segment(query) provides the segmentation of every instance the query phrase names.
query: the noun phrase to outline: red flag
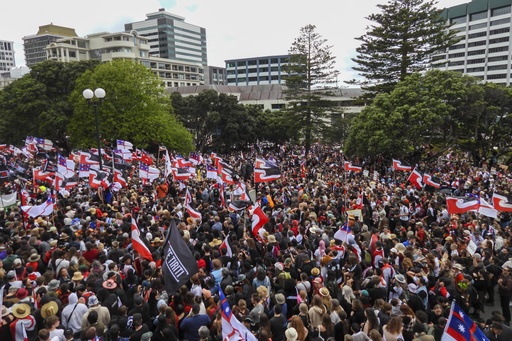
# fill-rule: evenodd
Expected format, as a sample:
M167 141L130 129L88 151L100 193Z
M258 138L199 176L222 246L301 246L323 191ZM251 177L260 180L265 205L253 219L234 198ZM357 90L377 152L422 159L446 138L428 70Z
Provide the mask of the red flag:
M253 210L251 219L252 223L252 231L253 235L257 238L262 238L261 234L260 236L260 231L262 231L264 225L268 222L269 222L269 219L263 211L258 205L255 205Z
M412 185L418 189L421 189L423 186L421 173L414 169L410 174L408 180Z
M408 171L412 170L412 167L405 164L398 160L393 159L393 170L404 171Z
M447 210L449 214L459 214L464 213L470 211L477 211L480 205L478 200L476 198L466 197L446 197Z
M441 186L441 184L437 182L435 182L430 174L424 174L423 177L423 182L424 184L432 187L437 188L439 189Z
M512 202L507 196L498 194L497 193L493 193L492 201L493 203L494 208L499 211L506 212L512 212Z
M352 164L351 162L344 162L344 169L345 171L349 171L360 172L362 169L362 167L353 165Z
M137 226L135 219L134 220L132 216L131 226L132 248L137 252L144 258L148 260L153 261L153 258L149 249L148 248L141 239L140 236L140 232Z

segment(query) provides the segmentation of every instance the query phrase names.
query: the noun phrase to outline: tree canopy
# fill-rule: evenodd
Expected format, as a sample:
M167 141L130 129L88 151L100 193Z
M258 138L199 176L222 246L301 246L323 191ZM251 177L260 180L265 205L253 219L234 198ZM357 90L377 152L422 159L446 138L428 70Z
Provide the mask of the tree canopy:
M376 6L381 9L381 13L372 14L366 18L373 23L367 28L365 35L355 38L362 43L356 50L358 55L352 59L357 65L352 68L365 78L362 82L352 81L361 84L365 90L369 90L369 95L384 92L390 92L396 83L405 79L408 75L426 70L430 65L432 56L436 51L443 50L459 41L454 30L450 30L441 17L441 10L434 8L437 2L433 0L389 0L387 4L380 4Z
M143 65L129 61L113 61L115 62L101 64L92 71L85 72L76 82L76 87L69 98L75 109L74 114L68 127L68 132L74 145L81 147L88 147L95 146L95 131L94 116L92 109L82 95L82 91L87 88L93 89L102 88L106 91L106 97L98 107L99 127L101 138L106 140L121 139L130 141L137 147L145 147L152 143L161 143L169 148L184 152L193 150L192 137L174 115L170 99L161 80Z
M399 82L392 92L377 95L371 105L365 107L361 113L353 119L345 150L348 155L375 156L382 154L392 157L410 157L417 154L426 145L431 145L438 149L453 147L470 153L477 162L489 158L493 153L502 155L511 151L512 140L507 132L511 129L512 119L509 114L512 102L512 92L510 88L490 83L481 84L476 78L455 72L433 70L424 74L416 73Z
M286 86L285 97L289 102L284 112L287 117L290 127L303 136L307 155L314 139L321 136L326 128L331 115L335 110L324 97L331 95L329 88L336 80L338 73L335 69L335 58L331 51L332 46L327 45L327 40L317 33L315 25L308 25L300 29L300 34L294 41L289 51L290 61L283 69L285 73L284 78Z

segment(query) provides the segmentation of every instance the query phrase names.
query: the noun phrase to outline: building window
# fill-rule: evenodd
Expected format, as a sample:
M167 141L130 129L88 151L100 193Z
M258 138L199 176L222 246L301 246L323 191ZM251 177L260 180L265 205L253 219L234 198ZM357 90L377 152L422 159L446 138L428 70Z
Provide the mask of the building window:
M280 109L284 109L285 108L285 104L271 104L271 108L274 110Z
M449 47L449 49L450 51L458 49L465 48L465 44L456 44L458 45L453 45Z
M504 28L493 30L490 31L489 34L492 35L504 33L509 33L510 31L510 27L505 27L507 28Z
M461 24L466 22L467 21L466 16L460 16L462 17L452 18L450 22L452 24Z
M258 80L257 77L249 77L248 80L250 82L256 82Z
M507 75L505 74L497 74L495 75L487 75L487 79L502 79L507 77Z
M276 58L272 58L270 61L271 64L278 64L278 59Z
M511 13L511 6L504 6L506 7L496 8L491 10L491 15L492 17L505 14Z
M470 34L468 35L468 39L476 38L481 37L482 37L486 36L486 32L480 32L478 33Z
M487 70L489 71L498 70L505 70L509 67L508 66L507 64L501 64L503 65L498 65L488 66Z
M491 48L489 49L489 53L494 53L508 51L509 47L507 46L503 46L505 47Z
M485 54L485 50L476 50L474 51L468 51L468 56L472 56L477 55Z
M487 27L487 23L486 22L484 23L472 25L469 26L469 30L473 30L482 28L486 28Z
M482 72L484 71L484 67L478 67L474 68L468 68L467 71L468 73L477 72Z
M237 64L237 66L246 66L246 61L238 61Z
M486 12L488 11L483 11L478 13L470 14L470 21L473 21L487 18L488 13Z
M490 26L495 26L499 25L506 24L510 23L510 18L506 18L502 19L493 21L491 21Z
M260 76L259 79L261 81L268 81L269 79L269 77L267 76Z
M474 64L485 63L485 58L478 58L480 59L475 59L469 60L468 59L467 64Z
M509 37L503 37L501 38L491 39L489 40L489 44L494 44L498 43L507 42L509 41Z
M248 69L248 73L256 73L257 71L257 69L255 68L250 68L252 69Z
M500 56L490 57L488 58L488 62L502 61L507 60L508 60L508 56L506 55L502 56Z
M455 58L464 57L465 55L465 53L463 52L461 53L456 53L447 55L450 57L448 58Z
M226 62L226 66L229 68L234 67L237 65L233 62L229 62L227 64Z
M450 66L457 66L464 65L464 61L455 61L454 62L450 62L449 61L448 66L452 67Z
M260 59L259 61L259 65L268 65L268 59Z
M485 41L480 41L476 42L468 43L468 48L471 47L486 45L486 41L484 40Z
M248 63L248 65L257 65L257 60L249 60Z
M276 75L272 75L274 76L271 76L271 80L278 80L279 78L280 77Z
M433 57L432 60L433 61L435 61L433 62L445 59L445 55L444 54L442 55L438 55ZM463 53L462 55L464 55Z

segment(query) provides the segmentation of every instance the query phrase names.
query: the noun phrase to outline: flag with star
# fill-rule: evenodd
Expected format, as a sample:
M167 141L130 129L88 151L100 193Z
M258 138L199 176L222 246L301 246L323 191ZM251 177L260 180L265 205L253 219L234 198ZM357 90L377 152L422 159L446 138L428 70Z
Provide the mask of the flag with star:
M465 313L455 301L453 300L448 320L440 341L490 341L487 337L471 318Z
M228 301L223 292L219 287L219 296L221 304L222 331L222 340L227 341L238 341L242 340L251 341L257 341L256 337L232 314L232 311Z

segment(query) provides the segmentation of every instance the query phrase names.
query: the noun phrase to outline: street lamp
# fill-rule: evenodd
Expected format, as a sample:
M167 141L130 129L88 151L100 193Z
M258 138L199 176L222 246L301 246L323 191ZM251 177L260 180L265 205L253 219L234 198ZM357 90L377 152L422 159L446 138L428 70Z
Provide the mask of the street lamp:
M94 107L95 120L96 126L96 135L98 147L99 165L101 171L102 169L102 160L101 149L99 129L98 114L98 105L102 103L106 95L105 90L101 88L94 89L94 93L91 89L85 89L83 92L83 97L88 101L89 105ZM98 98L98 101L91 100L95 97Z

